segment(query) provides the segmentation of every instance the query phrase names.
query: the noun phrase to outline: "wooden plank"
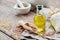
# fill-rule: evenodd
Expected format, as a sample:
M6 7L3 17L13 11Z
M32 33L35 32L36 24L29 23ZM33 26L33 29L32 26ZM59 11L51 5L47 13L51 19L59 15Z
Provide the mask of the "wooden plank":
M31 11L27 14L25 15L16 15L18 16L14 15L17 14L16 10L12 7L16 4L16 0L0 0L0 21L3 21L1 22L5 21L11 23L12 27L15 27L19 20L23 20L27 22L33 22L33 16L35 13ZM8 40L8 39L9 38L5 39ZM0 33L1 34L2 36L2 33ZM5 36L5 37L6 37L7 36ZM10 40L11 40L11 39L10 38ZM4 36L4 35L3 35L3 36Z
M12 39L6 35L4 33L0 32L0 40L14 40Z

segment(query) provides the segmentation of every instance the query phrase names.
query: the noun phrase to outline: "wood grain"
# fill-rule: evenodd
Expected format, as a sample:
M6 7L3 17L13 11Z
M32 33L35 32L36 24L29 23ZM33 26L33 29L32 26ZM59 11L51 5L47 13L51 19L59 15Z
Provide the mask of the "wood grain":
M33 17L35 13L32 11L31 10L28 14L24 15L14 15L17 13L18 14L14 8L13 8L16 3L16 0L0 0L0 21L5 21L11 23L12 27L15 27L19 20L24 20L26 22L33 22Z

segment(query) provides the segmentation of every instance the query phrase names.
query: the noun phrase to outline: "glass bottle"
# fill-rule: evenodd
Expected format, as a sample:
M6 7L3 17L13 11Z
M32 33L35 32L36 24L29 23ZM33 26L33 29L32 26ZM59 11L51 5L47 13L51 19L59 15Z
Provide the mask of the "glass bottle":
M34 17L34 24L36 25L37 29L35 33L42 35L45 33L46 23L46 19L45 15L41 15L43 14L38 12L43 8L43 5L37 5L36 8L37 8L37 12L35 13L37 13Z

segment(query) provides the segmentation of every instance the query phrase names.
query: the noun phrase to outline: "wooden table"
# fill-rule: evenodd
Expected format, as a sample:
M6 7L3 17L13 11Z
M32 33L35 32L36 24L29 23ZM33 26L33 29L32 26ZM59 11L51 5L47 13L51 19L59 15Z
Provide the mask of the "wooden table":
M17 13L15 9L12 7L16 4L16 0L0 0L0 21L6 21L10 23L11 23L11 24L14 28L15 24L18 24L16 23L20 20L23 20L27 22L33 22L33 15L36 14L32 11L31 10L28 14L24 15L16 15L13 13ZM0 34L2 34L1 32Z
M14 40L12 39L6 35L4 33L0 32L0 40Z
M31 12L26 15L21 15L17 16L13 14L17 12L16 11L13 7L15 5L16 1L14 0L0 0L0 20L4 20L2 19L10 21L12 23L16 22L15 23L19 20L22 20L31 22L34 14L34 12Z
M19 21L19 20L23 20L29 22L33 22L33 16L35 13L31 11L32 12L30 12L26 15L19 15L17 16L13 13L16 13L16 11L13 7L16 3L16 1L14 0L0 0L0 20L4 20L9 22L13 25Z

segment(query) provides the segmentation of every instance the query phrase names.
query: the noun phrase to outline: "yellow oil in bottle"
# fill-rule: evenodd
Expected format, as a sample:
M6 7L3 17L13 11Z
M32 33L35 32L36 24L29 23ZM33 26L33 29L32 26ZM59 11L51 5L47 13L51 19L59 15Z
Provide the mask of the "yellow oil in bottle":
M45 16L38 13L34 16L34 23L38 29L37 29L36 33L39 34L43 35L45 32L46 25L45 27L46 23L46 17Z
M34 18L34 23L37 27L38 29L36 33L39 34L44 34L45 32L45 30L46 26L45 28L46 21L46 17L42 15L35 15Z

